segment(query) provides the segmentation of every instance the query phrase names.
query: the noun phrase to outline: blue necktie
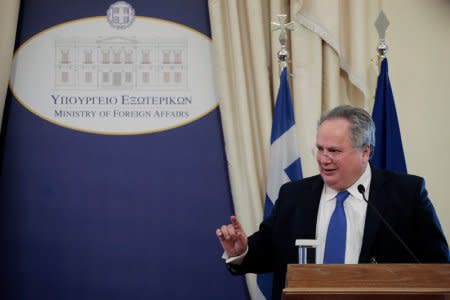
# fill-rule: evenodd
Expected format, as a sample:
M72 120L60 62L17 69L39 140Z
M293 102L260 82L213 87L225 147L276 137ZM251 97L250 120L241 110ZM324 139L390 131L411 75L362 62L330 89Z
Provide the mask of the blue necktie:
M337 264L345 262L346 234L346 217L344 209L343 203L350 193L347 191L342 191L337 194L336 199L336 206L329 223L326 240L324 258L323 262L326 264Z

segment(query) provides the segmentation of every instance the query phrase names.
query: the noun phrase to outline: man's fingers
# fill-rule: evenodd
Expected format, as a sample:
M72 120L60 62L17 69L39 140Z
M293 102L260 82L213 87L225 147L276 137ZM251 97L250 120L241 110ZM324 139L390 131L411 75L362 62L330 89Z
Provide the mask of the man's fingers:
M235 226L233 224L229 224L227 225L222 225L216 232L217 236L221 239L221 241L227 240L225 241L232 241L238 239L240 239L243 234L244 233L240 230L236 230Z
M237 237L237 233L234 228L232 224L227 224L229 225L222 225L220 229L223 240L233 240Z
M235 216L230 216L231 224L222 225L221 227L216 229L216 235L221 243L224 250L228 255L232 256L236 256L240 255L244 252L247 247L247 236L243 231L241 225Z
M242 227L236 216L231 216L230 219L235 230L238 231L243 231Z
M221 230L222 229L216 229L216 235L219 239L220 240L222 241L224 238L223 234Z
M224 245L231 246L231 245L236 243L237 242L241 242L245 243L246 239L246 236L242 229L241 225L235 216L231 216L230 218L231 220L231 224L223 225L220 228L216 229L216 235L221 243L225 247Z

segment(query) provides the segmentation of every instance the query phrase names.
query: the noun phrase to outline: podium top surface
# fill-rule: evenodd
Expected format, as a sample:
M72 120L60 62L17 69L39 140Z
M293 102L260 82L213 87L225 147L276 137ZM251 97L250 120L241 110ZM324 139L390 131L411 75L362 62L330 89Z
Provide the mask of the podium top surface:
M308 265L289 265L287 275L287 284L284 290L285 294L361 294L450 294L450 264L360 264L348 265L342 264L338 265L314 264Z

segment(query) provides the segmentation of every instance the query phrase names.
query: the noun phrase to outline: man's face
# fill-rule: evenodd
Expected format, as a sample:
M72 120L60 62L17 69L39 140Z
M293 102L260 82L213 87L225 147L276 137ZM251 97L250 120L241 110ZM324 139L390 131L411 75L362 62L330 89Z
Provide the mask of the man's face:
M351 141L350 123L345 119L338 118L325 121L319 126L317 133L316 142L317 152L316 157L321 175L325 183L332 188L339 191L344 190L353 185L356 181L364 172L368 162L370 154L370 146L365 146L361 149L354 148Z

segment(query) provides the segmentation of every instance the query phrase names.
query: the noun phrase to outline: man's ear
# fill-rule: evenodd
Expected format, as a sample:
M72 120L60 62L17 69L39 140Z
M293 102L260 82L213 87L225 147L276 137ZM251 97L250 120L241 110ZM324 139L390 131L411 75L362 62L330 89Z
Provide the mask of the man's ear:
M363 149L363 153L366 158L367 156L367 160L370 160L373 155L374 148L370 145L365 145Z

